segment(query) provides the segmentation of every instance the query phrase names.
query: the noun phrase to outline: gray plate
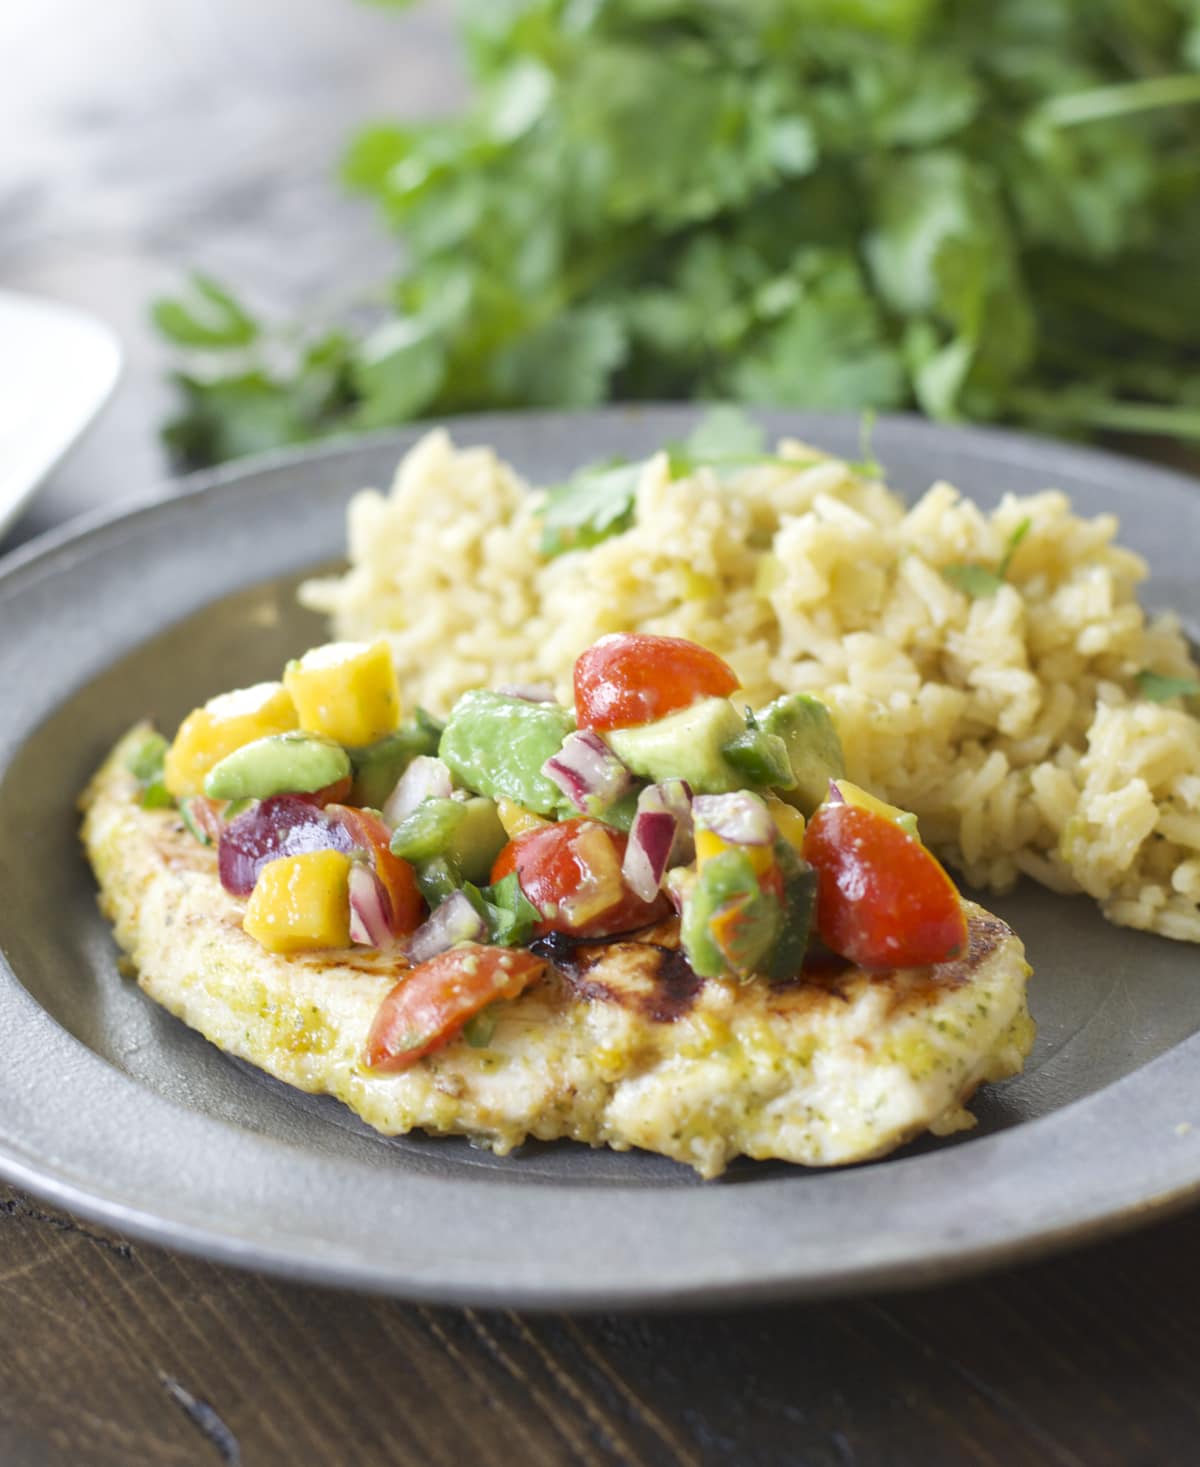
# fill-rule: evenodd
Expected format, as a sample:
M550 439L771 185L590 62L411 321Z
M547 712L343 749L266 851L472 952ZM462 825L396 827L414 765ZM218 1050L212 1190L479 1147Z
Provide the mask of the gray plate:
M887 1161L835 1173L745 1162L709 1185L664 1159L556 1144L500 1160L455 1140L377 1138L335 1102L302 1096L232 1061L141 996L122 976L77 845L74 797L112 742L135 717L150 713L167 726L212 692L275 674L286 656L322 637L322 625L293 604L297 573L339 554L346 497L364 483L384 483L416 431L245 466L192 482L180 496L52 538L10 559L0 573L0 1016L6 1051L0 1074L0 1169L10 1180L124 1232L247 1267L431 1300L535 1306L617 1306L780 1298L932 1279L1028 1254L1160 1213L1200 1188L1200 951L1106 925L1089 903L1027 887L991 904L1022 933L1036 969L1032 997L1041 1032L1026 1074L979 1099L980 1128L965 1140L916 1146ZM998 432L945 429L898 417L878 424L874 444L895 485L913 495L942 475L987 505L1004 492L1061 486L1084 513L1116 510L1126 539L1154 568L1145 598L1200 625L1200 491L1189 479L1117 458ZM675 408L461 420L458 441L491 443L534 479L549 480L590 457L642 453L688 429L693 413ZM773 415L766 422L844 454L857 452L857 425L841 418Z

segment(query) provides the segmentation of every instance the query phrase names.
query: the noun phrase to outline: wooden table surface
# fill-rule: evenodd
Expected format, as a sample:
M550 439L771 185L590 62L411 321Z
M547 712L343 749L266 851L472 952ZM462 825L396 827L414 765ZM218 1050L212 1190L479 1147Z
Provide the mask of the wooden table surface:
M0 1461L7 1467L138 1467L142 1464L627 1464L997 1464L1180 1464L1200 1461L1200 1322L1195 1212L1098 1246L969 1282L911 1293L742 1313L574 1318L414 1307L252 1276L115 1237L0 1186ZM145 328L145 302L193 262L245 284L268 310L299 311L386 270L391 250L362 207L337 195L328 178L339 140L356 120L391 110L412 115L453 106L462 89L444 11L436 5L400 18L341 0L41 0L34 5L0 5L0 55L8 62L0 100L0 283L83 304L111 321L127 344L127 373L112 407L10 533L3 550L86 509L144 489L167 472L154 432L167 406L160 351Z

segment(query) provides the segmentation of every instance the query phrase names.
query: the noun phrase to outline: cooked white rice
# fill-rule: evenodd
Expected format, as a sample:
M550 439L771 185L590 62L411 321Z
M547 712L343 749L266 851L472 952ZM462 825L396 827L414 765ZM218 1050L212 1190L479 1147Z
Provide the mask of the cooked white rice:
M349 508L349 573L304 587L305 604L330 614L337 637L389 636L409 702L442 712L469 687L551 678L566 698L577 652L606 632L639 629L685 636L716 650L731 663L755 706L790 688L816 691L834 712L851 778L918 815L923 837L976 884L1002 890L1024 872L1057 891L1088 891L1115 922L1200 942L1200 722L1181 701L1147 702L1135 681L1139 670L1195 678L1186 642L1174 618L1147 619L1134 595L1146 568L1138 556L1115 545L1116 518L1080 519L1058 491L1006 498L990 516L939 482L911 509L884 486L801 444L782 445L788 464L757 467L719 478L709 469L672 482L665 455L650 460L641 476L634 527L592 549L542 560L536 496L487 448L459 451L441 431L429 434L403 461L389 495L364 490ZM956 562L994 566L1025 518L1032 522L998 591L973 599L946 580L940 568Z

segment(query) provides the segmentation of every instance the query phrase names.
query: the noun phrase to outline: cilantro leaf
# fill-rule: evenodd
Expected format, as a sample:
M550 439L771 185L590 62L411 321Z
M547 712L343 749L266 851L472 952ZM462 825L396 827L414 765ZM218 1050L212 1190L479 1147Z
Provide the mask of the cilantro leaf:
M542 511L542 554L549 559L570 550L590 547L629 528L633 521L636 490L644 465L639 462L594 467L580 471L565 483L549 489Z
M1006 577L1013 558L1017 549L1028 534L1032 526L1032 517L1026 516L1018 524L1009 536L1004 553L997 567L996 574L1001 581Z
M847 466L855 473L866 478L882 479L885 472L883 466L873 451L873 439L877 416L873 409L867 409L860 415L859 428L859 456L857 460L849 461Z
M982 565L970 563L954 563L941 567L941 574L949 583L973 598L981 598L994 594L1004 583L1015 552L1030 530L1033 521L1026 516L1016 527L1007 540L1005 550L994 570Z
M1164 675L1146 669L1139 672L1135 679L1144 697L1153 702L1163 702L1176 697L1193 697L1200 696L1200 681L1192 678L1182 678Z
M181 299L162 298L153 303L151 310L152 320L161 333L176 345L191 348L234 348L248 346L258 335L258 325L233 296L211 277L195 271L189 278L187 292Z
M182 405L164 432L174 456L192 465L420 417L527 405L570 408L606 400L713 400L853 411L916 406L935 418L1015 420L1058 431L1163 434L1200 439L1195 363L1200 295L1191 287L1200 246L1196 133L1200 29L1195 0L1112 0L1097 17L1073 0L997 0L991 5L939 7L927 1L704 0L466 0L456 9L474 87L453 115L371 121L348 146L341 176L377 207L383 226L400 237L394 276L367 284L366 301L348 302L343 320L269 326L222 284L200 274L151 313L176 355L172 374ZM621 515L583 516L550 536L551 553L610 530ZM678 465L745 461L749 441L679 453ZM373 0L403 13L409 0Z
M722 460L751 460L766 454L766 439L764 430L740 408L732 404L720 404L710 408L697 426L689 433L680 446L680 454L695 462Z
M161 809L174 807L175 801L161 780L153 780L144 786L139 801L143 809Z
M941 567L941 574L948 582L972 598L981 598L994 594L1003 583L1003 578L991 570L981 565L968 563L954 563Z
M464 882L462 889L487 925L487 942L501 946L519 946L527 944L541 915L521 890L516 873L512 872L498 883L482 888Z

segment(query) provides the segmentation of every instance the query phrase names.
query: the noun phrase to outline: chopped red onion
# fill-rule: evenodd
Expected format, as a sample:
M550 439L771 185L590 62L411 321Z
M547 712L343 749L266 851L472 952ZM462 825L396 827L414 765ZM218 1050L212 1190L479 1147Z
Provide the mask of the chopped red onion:
M558 754L546 761L541 770L542 774L556 784L580 811L586 814L595 814L606 809L632 787L633 777L630 771L597 734L589 729L568 734Z
M221 829L218 850L219 878L225 890L237 896L249 896L263 866L276 859L331 848L351 855L356 849L355 841L345 827L307 799L292 795L280 795L258 802Z
M771 846L777 837L776 827L764 802L758 796L747 791L737 791L727 794L697 796L693 803L693 814L697 826L713 833L730 844L744 846Z
M547 703L557 701L553 685L547 681L522 684L505 684L496 689L497 693L534 703Z
M485 941L487 934L486 924L463 891L455 891L441 902L424 924L413 934L408 947L408 957L415 966L465 941Z
M625 882L638 897L647 902L652 901L657 894L667 868L671 849L674 843L678 822L674 816L664 811L655 812L647 811L636 815L632 824L623 863L622 872Z
M835 781L830 778L828 794L826 798L829 803L836 804L846 803L845 799Z
M349 876L350 936L353 943L379 948L386 946L393 936L391 906L387 892L375 872L365 863L356 861L352 864Z
M687 864L694 858L693 791L686 780L674 778L651 785L641 792L638 802L638 812L664 810L677 818L678 823L676 841L671 853L670 865Z
M649 786L641 792L626 849L622 871L627 885L644 901L654 900L669 866L689 863L694 853L691 791L685 780L676 779Z
M388 824L394 829L427 798L449 798L453 791L452 778L448 766L436 756L417 755L409 764L385 803L382 812Z

